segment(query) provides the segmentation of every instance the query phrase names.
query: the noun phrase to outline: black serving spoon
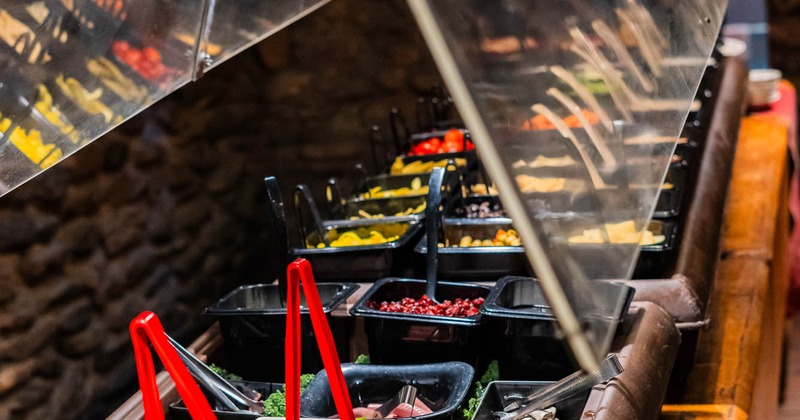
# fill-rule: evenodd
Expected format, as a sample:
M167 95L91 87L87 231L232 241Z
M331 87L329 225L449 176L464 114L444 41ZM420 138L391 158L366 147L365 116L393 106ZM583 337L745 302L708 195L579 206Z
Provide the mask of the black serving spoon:
M330 242L328 238L318 209L307 185L303 184L299 184L295 187L294 196L294 201L296 214L303 247L308 247L307 243L312 233L319 235L319 242L324 243L326 247L330 246ZM315 231L309 232L306 228L309 221Z
M279 290L281 302L285 302L286 278L286 272L285 268L289 261L289 244L284 205L278 182L274 176L269 176L264 178L269 203L268 208L269 217L267 218L268 224L268 231L272 233L276 239L277 257L277 271L275 275L280 285Z
M441 212L440 208L442 201L442 188L446 171L445 168L438 167L433 169L430 176L428 194L425 211L426 215L426 235L427 240L426 267L426 293L429 298L438 304L439 302L436 297L438 262L438 249L439 231Z
M335 177L331 177L326 184L326 197L327 205L330 216L330 218L335 220L344 219L344 206L345 202L342 198L341 191L339 187L337 179Z
M395 148L395 156L401 156L406 150L410 149L409 138L410 140L410 133L403 116L397 107L391 109L389 117L390 121L390 128L391 130Z

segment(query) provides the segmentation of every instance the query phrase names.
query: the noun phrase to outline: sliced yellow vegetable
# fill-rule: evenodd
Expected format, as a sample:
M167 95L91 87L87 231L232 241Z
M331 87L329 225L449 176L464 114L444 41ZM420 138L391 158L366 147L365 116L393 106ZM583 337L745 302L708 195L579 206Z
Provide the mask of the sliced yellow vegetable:
M625 244L634 244L638 243L643 246L657 244L662 242L666 239L664 235L656 235L649 230L637 231L633 220L612 224L605 224L606 230L610 243ZM576 244L600 244L605 242L602 231L599 228L585 229L582 234L570 237L568 242Z
M502 230L504 229L499 229L493 239L475 239L468 235L462 237L459 241L458 247L478 247L501 246L521 246L521 241L517 233L514 229Z
M413 161L406 165L401 158L397 157L390 168L390 174L404 174L427 173L431 172L436 167L445 167L450 160L445 159L437 161L431 161L425 162L418 160ZM455 160L456 166L462 167L466 165L466 158L456 158Z
M53 144L44 144L41 135L40 131L33 129L27 131L23 128L19 126L15 127L9 135L6 131L11 127L11 120L0 115L0 130L7 134L10 143L12 144L31 161L43 169L46 169L60 160L63 156L62 150Z
M117 124L122 122L122 117L114 115L112 110L99 100L102 95L102 89L98 88L90 92L84 88L80 82L73 78L67 78L65 79L63 75L59 75L56 79L56 83L65 95L75 102L78 106L86 112L92 115L101 115L107 124Z
M37 87L37 97L34 108L41 113L44 117L73 143L77 144L80 140L80 136L74 126L68 122L60 110L53 105L53 100L51 95L47 88L40 83Z
M428 190L428 185L422 186L421 178L417 177L411 181L411 188L405 187L389 190L384 190L379 186L374 187L369 189L367 193L360 194L358 198L385 198L427 194Z
M389 223L349 230L341 233L334 229L328 232L330 243L330 247L347 247L352 246L375 245L396 241L409 227L408 223ZM314 246L317 248L325 248L324 242ZM310 244L309 247L315 247Z
M538 177L522 174L515 177L517 183L522 193L554 192L557 192L563 190L566 183L566 178L552 178Z

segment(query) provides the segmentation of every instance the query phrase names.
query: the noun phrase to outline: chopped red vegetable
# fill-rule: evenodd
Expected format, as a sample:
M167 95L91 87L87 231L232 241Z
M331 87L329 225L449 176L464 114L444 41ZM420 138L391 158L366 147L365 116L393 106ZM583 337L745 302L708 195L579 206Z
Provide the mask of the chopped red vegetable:
M460 152L464 152L464 135L461 130L453 128L447 131L442 139L438 137L432 137L416 144L412 148L410 155L423 155ZM474 150L475 146L471 141L467 140L466 145L467 150Z
M143 77L148 80L154 80L159 79L171 70L164 66L161 61L161 55L154 47L146 47L142 49L131 47L127 41L116 41L112 43L112 50L118 59L126 64L136 71Z
M534 130L551 130L556 128L548 118L543 115L538 115L524 122L523 126L523 130L529 131ZM578 128L582 127L580 120L574 115L570 115L562 119L563 121L569 128ZM586 109L582 109L581 112L589 124L593 125L598 123L599 119L596 114Z
M371 309L388 312L459 317L467 317L477 315L480 307L484 302L484 298L466 299L457 298L455 301L445 300L438 304L433 301L426 295L422 295L419 299L408 298L404 298L398 301L386 302L386 301L379 303L372 301L368 301L366 305Z

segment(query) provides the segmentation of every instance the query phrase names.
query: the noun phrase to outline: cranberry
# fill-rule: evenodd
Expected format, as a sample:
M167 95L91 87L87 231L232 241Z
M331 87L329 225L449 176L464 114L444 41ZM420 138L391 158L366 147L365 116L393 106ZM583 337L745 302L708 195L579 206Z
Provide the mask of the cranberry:
M453 301L449 300L445 300L438 304L434 303L428 296L423 294L418 300L410 297L406 297L397 301L388 302L384 301L379 304L373 301L368 301L365 305L369 308L387 312L404 313L445 316L452 317L467 317L477 315L480 307L484 302L484 298L467 299L457 298Z

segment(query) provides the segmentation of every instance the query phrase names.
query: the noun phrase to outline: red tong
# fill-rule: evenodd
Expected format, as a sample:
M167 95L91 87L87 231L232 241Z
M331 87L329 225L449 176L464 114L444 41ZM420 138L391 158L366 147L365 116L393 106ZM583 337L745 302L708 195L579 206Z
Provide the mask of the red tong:
M156 380L156 375L152 356L148 344L150 342L168 372L193 419L216 419L206 398L186 367L175 349L168 340L163 327L158 318L153 312L145 311L132 320L129 327L133 345L140 387L142 392L145 420L164 420L164 415Z
M286 413L286 420L300 420L300 372L301 360L300 337L300 284L302 284L315 335L327 375L336 408L341 420L354 420L354 415L348 390L341 369L340 363L335 345L322 305L313 275L310 263L305 259L299 258L287 266L287 315L285 349Z
M313 327L338 413L341 420L354 420L354 414L333 338L327 321L309 262L304 259L298 259L287 266L287 315L285 353L286 407L286 419L300 420L300 385L299 381L301 369L300 344L300 284L302 284ZM170 342L157 316L153 312L145 311L132 320L130 328L146 420L164 420L164 415L158 391L152 355L148 345L149 341L163 363L193 419L216 419L211 407L177 352Z

